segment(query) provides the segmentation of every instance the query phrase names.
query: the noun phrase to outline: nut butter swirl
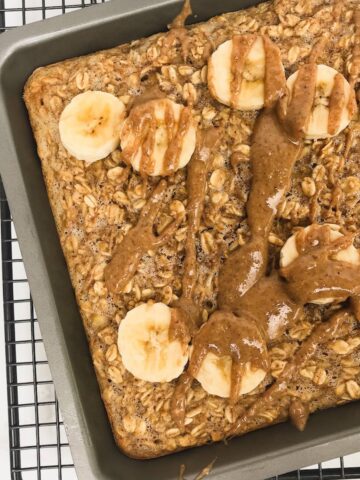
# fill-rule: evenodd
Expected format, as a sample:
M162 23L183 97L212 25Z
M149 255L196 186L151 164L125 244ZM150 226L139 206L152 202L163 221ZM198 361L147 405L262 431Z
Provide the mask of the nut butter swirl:
M349 297L358 296L360 292L360 270L358 266L335 258L337 253L348 248L353 244L354 234L349 233L331 242L331 231L329 225L312 225L313 235L306 235L304 231L298 233L296 238L297 248L300 254L291 264L280 270L281 275L287 280L288 284L287 288L292 298L301 304L305 304L317 300L330 297L340 301Z
M236 108L236 100L240 93L243 76L243 72L246 59L256 39L256 35L235 35L232 40L231 64L231 68L232 80L230 85L231 95L231 107Z
M267 108L257 117L252 142L251 151L252 183L247 207L248 221L251 233L251 239L246 245L229 256L219 274L219 308L235 308L239 299L252 287L265 272L267 261L267 240L279 204L290 185L292 170L301 150L301 142L297 144L290 140L288 134L284 129L278 118L277 113L274 108ZM267 103L271 105L275 99L279 99L286 89L285 78L283 72L277 77L281 79L281 85L277 84L274 91L270 90L269 74L265 73L267 97ZM279 73L279 56L277 50L269 47L269 43L265 41L266 55L266 70ZM289 112L300 107L302 102L312 102L314 93L305 90L302 97L291 105ZM308 100L307 96L311 96L311 100Z
M165 155L164 164L166 175L172 174L178 167L180 160L180 154L185 135L188 131L189 125L192 117L191 108L185 107L182 109L177 127L176 126L173 110L167 104L165 111L165 121L167 128L167 134L170 141Z
M329 135L335 135L338 130L340 126L341 119L343 110L345 106L346 99L345 98L345 91L344 87L345 79L339 72L334 79L334 85L331 94L329 102L329 108L328 131Z
M220 141L219 129L214 128L198 131L197 147L187 168L187 191L188 195L187 212L187 231L185 247L185 253L184 270L182 280L182 295L172 308L172 315L169 334L171 338L176 338L187 344L194 332L196 326L200 325L200 307L194 302L194 289L196 285L197 277L197 267L196 240L204 207L205 200L207 176L212 153L213 153Z
M280 51L272 41L266 35L262 35L262 39L265 52L265 75L264 79L265 97L265 107L272 107L284 93L285 89L285 75L281 60ZM236 108L237 102L241 91L244 71L248 55L255 42L259 37L253 33L246 35L234 35L232 39L231 64L231 71L232 79L230 85L230 91L231 95L230 102L231 107Z
M180 216L175 220L157 237L154 233L154 223L156 218L163 203L165 194L167 190L167 181L161 180L154 189L146 204L143 208L139 217L137 225L132 228L126 235L122 241L114 250L111 261L106 267L104 272L105 284L109 291L115 294L120 293L125 287L135 274L142 258L145 253L150 250L156 250L169 241L177 229L182 219Z
M260 368L266 371L269 367L265 336L260 330L258 324L245 316L238 317L229 311L216 311L200 329L193 339L193 351L187 371L182 374L176 386L171 402L171 411L172 417L180 429L184 429L185 411L186 406L185 401L188 392L207 354L211 352L220 357L227 356L231 357L232 361L231 375L232 379L230 397L230 401L233 405L238 401L240 394L241 381L246 367L246 363L250 361L253 368Z

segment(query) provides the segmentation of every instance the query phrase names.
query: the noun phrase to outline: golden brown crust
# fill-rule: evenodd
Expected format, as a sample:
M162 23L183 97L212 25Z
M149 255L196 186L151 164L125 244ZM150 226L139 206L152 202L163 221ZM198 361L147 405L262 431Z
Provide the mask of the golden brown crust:
M61 144L58 131L58 119L65 105L76 95L86 90L101 90L116 94L129 106L131 97L157 84L170 99L185 104L192 103L201 127L218 126L224 133L220 150L213 157L208 180L208 194L198 242L200 269L196 297L201 306L204 322L216 306L217 251L225 246L228 251L244 244L249 233L244 209L250 180L249 145L255 114L234 112L212 99L206 85L206 64L210 45L213 49L236 33L265 33L279 46L287 75L297 70L321 35L329 35L329 42L320 60L347 76L351 62L351 51L354 43L353 10L358 2L354 0L345 2L340 21L333 21L334 0L299 1L278 0L244 11L224 15L188 29L187 60L176 36L161 34L102 52L37 69L27 82L24 95L36 141L51 205L88 339L100 388L117 444L128 455L134 458L151 458L223 438L236 414L223 399L207 395L197 383L192 387L187 400L186 433L180 433L170 416L169 406L174 384L152 384L134 379L123 367L116 346L117 326L127 310L149 299L170 303L181 295L182 255L186 230L185 220L180 226L172 242L155 254L144 258L134 279L122 294L112 296L106 290L103 280L103 270L115 246L136 222L139 213L156 180L151 179L146 183L122 163L119 151L88 167L68 155ZM359 231L360 191L359 149L356 140L347 158L343 159L344 145L349 129L334 139L319 141L307 145L296 167L290 194L281 205L269 239L272 261L276 262L282 245L296 226L309 224L313 220L340 224L354 231ZM360 334L354 321L351 330L343 333L345 337L321 348L289 386L289 398L310 399L310 411L360 398ZM306 308L305 315L271 350L271 373L253 395L245 395L239 405L239 411L250 404L280 373L303 339L309 335L314 324L328 317L332 308L310 306ZM174 219L186 202L185 171L178 171L172 179L172 199L160 215L156 227L158 234ZM285 419L284 407L276 404L249 426L249 431Z

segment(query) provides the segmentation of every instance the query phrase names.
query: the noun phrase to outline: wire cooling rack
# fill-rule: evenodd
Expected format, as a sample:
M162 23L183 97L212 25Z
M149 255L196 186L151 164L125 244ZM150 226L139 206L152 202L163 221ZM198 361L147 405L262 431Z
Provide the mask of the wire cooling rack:
M77 480L69 446L59 408L29 288L13 223L3 187L0 180L1 236L6 362L11 480ZM107 0L0 0L0 32L28 23L83 8ZM278 480L301 480L360 479L360 453L279 476Z

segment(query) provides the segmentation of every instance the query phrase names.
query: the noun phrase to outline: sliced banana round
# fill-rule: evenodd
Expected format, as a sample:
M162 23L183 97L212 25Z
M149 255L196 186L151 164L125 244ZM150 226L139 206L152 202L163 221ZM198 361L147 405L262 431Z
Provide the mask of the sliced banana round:
M265 103L266 89L266 51L265 38L261 36L251 35L236 35L232 39L225 42L219 46L211 56L208 63L208 85L210 92L215 99L226 105L239 110L249 111L263 108ZM283 73L283 68L281 64L280 53L275 45L267 38L268 44L271 44L271 48L277 50L276 60L280 64L275 67Z
M195 378L199 381L205 391L210 394L225 398L230 397L231 385L231 372L232 360L230 356L219 357L211 352L208 352ZM256 368L252 368L251 363L246 362L244 374L242 378L240 390L240 396L252 392L264 379L267 373L262 369Z
M324 65L317 65L317 73L315 95L312 112L304 131L306 139L320 139L335 136L340 132L347 127L354 113L354 96L353 89L343 75L331 67ZM288 104L290 103L296 82L298 72L296 72L287 79L288 97Z
M297 248L297 236L300 231L298 231L287 240L281 250L280 255L280 267L284 268L291 264L300 254ZM350 263L354 265L360 265L360 255L358 250L352 244L350 246L334 255L334 259L344 262ZM343 236L338 225L334 224L326 224L322 225L330 227L330 240L333 241ZM333 298L323 298L310 302L319 305L331 303L336 300ZM304 228L303 230L307 235L311 232L313 225Z
M65 108L60 116L59 125L60 138L63 145L70 154L79 160L83 160L88 163L94 162L105 158L119 146L119 131L120 125L125 115L125 106L119 99L112 94L100 91L88 91L74 97L71 101Z
M196 127L191 108L176 103L168 99L156 99L134 106L124 123L120 134L123 157L137 171L143 174L154 176L164 176L169 175L181 168L185 167L191 158L196 146Z
M129 311L120 324L118 332L118 348L125 368L137 378L143 380L150 382L169 382L179 376L183 371L189 357L189 346L181 344L178 340L169 341L169 330L171 319L171 308L162 303L156 303L154 304L143 304Z

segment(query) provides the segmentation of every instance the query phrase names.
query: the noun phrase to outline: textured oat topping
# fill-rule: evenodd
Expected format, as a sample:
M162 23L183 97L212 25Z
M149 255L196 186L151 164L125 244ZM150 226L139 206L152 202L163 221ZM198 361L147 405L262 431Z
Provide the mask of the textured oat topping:
M218 279L219 268L231 252L245 245L250 234L246 210L251 177L250 156L251 137L258 112L242 112L223 105L212 97L207 86L207 65L209 56L220 44L239 34L265 34L279 47L287 78L306 62L310 53L320 38L328 39L318 61L335 69L356 86L360 59L355 21L357 0L342 2L331 0L274 0L243 11L218 16L205 23L183 28L176 25L171 31L104 51L38 69L27 83L25 94L53 212L87 335L102 395L117 442L131 456L142 458L154 457L180 449L222 439L229 433L236 421L284 371L311 333L340 309L340 304L320 305L309 303L282 337L269 345L270 372L255 390L245 395L232 407L226 399L206 393L198 382L194 382L186 397L185 431L181 431L171 416L170 405L176 382L152 383L138 380L125 369L117 348L118 326L128 311L146 302L174 304L181 298L187 225L186 212L188 198L185 169L180 169L167 178L162 208L154 223L154 234L158 239L170 226L177 225L169 242L151 250L144 250L136 271L121 293L112 293L106 289L104 271L126 235L138 222L142 212L159 178L142 176L125 163L121 150L117 149L106 158L89 165L72 157L61 143L58 126L61 113L76 95L91 90L98 90L116 95L129 111L137 98L156 88L170 100L191 108L199 129L217 128L221 130L220 144L211 153L205 196L205 205L196 241L198 276L194 292L201 322L205 323L217 307ZM293 171L290 190L279 206L269 237L269 265L278 267L281 248L292 235L312 223L335 224L355 235L355 246L359 248L360 207L359 124L356 116L347 129L332 138L312 141L306 140ZM328 342L319 344L314 355L305 362L288 383L286 393L280 400L266 403L249 422L247 431L287 419L290 403L300 410L303 403L308 404L311 412L360 398L360 332L354 315L349 312L347 321Z

